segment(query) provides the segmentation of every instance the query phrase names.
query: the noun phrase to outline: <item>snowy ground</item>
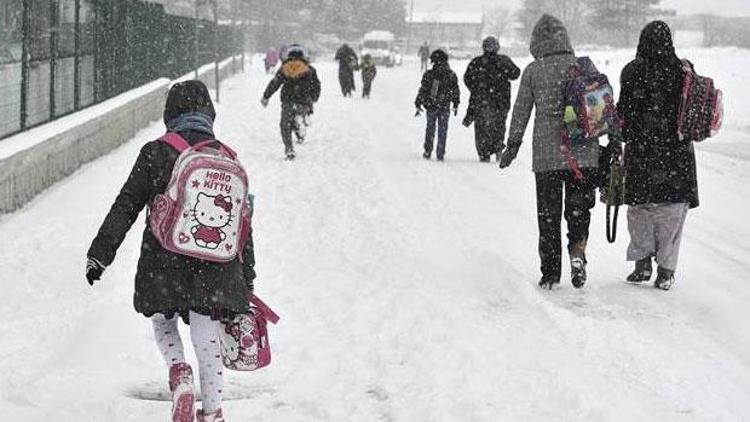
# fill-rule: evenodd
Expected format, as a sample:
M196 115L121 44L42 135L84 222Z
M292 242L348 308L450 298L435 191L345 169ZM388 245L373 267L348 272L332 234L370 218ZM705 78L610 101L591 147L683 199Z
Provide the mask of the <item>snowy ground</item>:
M272 421L721 420L750 420L750 353L748 259L750 251L750 150L745 132L750 127L748 93L742 71L750 66L750 56L743 50L690 51L701 72L715 77L727 94L727 123L720 137L697 146L702 206L689 214L677 285L669 292L623 283L630 266L623 261L627 238L623 217L617 245L606 245L602 207L596 208L589 251L590 283L581 291L565 283L554 293L538 290L537 234L529 142L509 171L476 161L471 132L453 118L445 164L421 160L423 120L413 118L413 100L419 76L415 62L398 69L380 71L371 101L340 98L333 64L319 64L325 90L306 144L299 147L297 162L284 162L278 131L278 102L263 110L257 101L268 77L256 69L225 82L218 114L218 135L238 148L250 171L257 196L255 226L259 294L282 315L282 323L271 331L275 364L257 373L230 373L226 394L246 398L225 402L229 421L267 420ZM132 231L101 283L90 289L82 275L86 250L143 143L158 136L164 129L156 123L122 148L80 170L17 213L0 217L0 232L7 243L0 251L2 303L0 320L0 419L31 421L166 421L170 403L132 399L132 389L153 393L166 389L166 371L152 339L150 323L132 310L131 299L142 221ZM615 80L631 52L595 53L601 67Z

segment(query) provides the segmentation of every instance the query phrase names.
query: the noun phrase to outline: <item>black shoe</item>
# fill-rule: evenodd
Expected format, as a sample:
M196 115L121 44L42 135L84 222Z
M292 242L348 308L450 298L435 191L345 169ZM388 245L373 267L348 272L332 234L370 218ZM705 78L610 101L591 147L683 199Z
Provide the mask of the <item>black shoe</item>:
M571 263L571 282L575 288L580 288L584 286L586 282L587 277L586 270L586 266L587 262L584 254L575 254L577 255L572 255L570 259Z
M423 156L424 159L429 160L431 157L431 152L425 151L422 156Z
M541 279L538 284L542 289L548 290L552 290L554 285L556 285L560 283L559 277L553 276L548 276L544 275Z
M483 156L479 156L479 161L482 162L490 162L490 156L488 155L481 155Z
M662 290L670 290L675 281L674 275L674 271L661 268L657 268L657 277L654 283L654 287L658 288Z
M496 161L499 162L501 161L502 154L505 148L503 145L501 148L500 147L496 153Z
M442 156L438 156L436 157L437 161L442 161L440 162L444 161L444 157Z
M295 152L293 151L287 151L286 154L286 160L289 161L293 161L295 158Z
M645 281L649 281L652 275L652 260L650 256L649 257L636 261L635 268L633 272L627 276L627 281L634 283L640 283Z

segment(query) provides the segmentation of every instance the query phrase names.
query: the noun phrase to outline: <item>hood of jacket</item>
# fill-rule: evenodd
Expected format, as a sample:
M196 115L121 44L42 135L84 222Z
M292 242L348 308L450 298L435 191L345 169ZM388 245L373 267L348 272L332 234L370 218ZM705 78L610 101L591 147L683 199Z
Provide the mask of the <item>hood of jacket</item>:
M302 77L307 74L310 70L309 64L305 61L301 59L290 59L285 62L282 66L281 71L284 76L291 79L297 79Z
M639 44L637 50L637 57L649 62L669 62L674 63L679 61L676 55L670 29L667 24L661 21L653 21L645 26L640 35Z
M184 114L195 113L199 113L206 116L212 121L216 118L216 113L207 87L200 80L188 80L188 81L176 83L170 89L168 93L163 116L164 123L167 124L174 119Z
M536 24L532 32L530 47L530 51L535 60L554 54L563 53L574 53L568 34L567 30L560 20L548 14L544 14Z

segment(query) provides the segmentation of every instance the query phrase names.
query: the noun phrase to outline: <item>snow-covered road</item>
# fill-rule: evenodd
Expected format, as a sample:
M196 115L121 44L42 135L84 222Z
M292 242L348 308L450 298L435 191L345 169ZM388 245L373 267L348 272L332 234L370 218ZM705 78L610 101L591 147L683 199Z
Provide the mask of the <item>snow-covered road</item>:
M698 70L715 77L727 91L727 124L721 136L697 147L702 206L689 214L677 284L669 293L623 283L630 266L624 260L627 235L622 216L619 241L612 247L604 240L603 206L596 207L589 250L589 284L581 291L565 283L553 293L538 290L537 228L529 143L524 145L517 161L506 171L476 161L472 133L452 118L445 163L427 162L420 157L424 121L413 117L413 100L419 76L416 63L397 69L381 69L370 101L340 97L333 64L318 65L325 89L306 143L298 147L298 161L286 163L278 131L278 99L264 110L258 102L268 77L256 68L225 83L217 121L217 135L237 147L251 175L256 198L257 291L283 318L271 332L275 363L258 373L229 373L225 411L230 421L268 421L745 420L750 419L750 310L750 222L750 149L745 132L750 126L748 97L741 73L750 60L741 50L695 51ZM131 392L157 393L166 389L166 371L152 339L150 323L131 309L132 287L143 221L137 223L101 283L90 289L83 275L85 252L143 143L158 136L164 128L158 123L140 133L133 141L58 184L20 211L0 218L0 232L6 244L0 252L0 420L47 421L166 421L170 403L133 399ZM593 55L614 80L631 52Z

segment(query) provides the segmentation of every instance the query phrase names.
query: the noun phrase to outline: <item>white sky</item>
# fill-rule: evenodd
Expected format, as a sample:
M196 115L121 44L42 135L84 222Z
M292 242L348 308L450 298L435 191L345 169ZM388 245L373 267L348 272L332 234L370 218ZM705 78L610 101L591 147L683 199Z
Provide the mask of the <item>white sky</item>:
M677 10L678 14L710 13L719 14L725 16L750 16L750 0L662 0L661 7L673 9ZM428 12L433 11L481 11L483 6L487 8L503 5L513 9L517 8L522 2L521 0L414 0L414 11Z

